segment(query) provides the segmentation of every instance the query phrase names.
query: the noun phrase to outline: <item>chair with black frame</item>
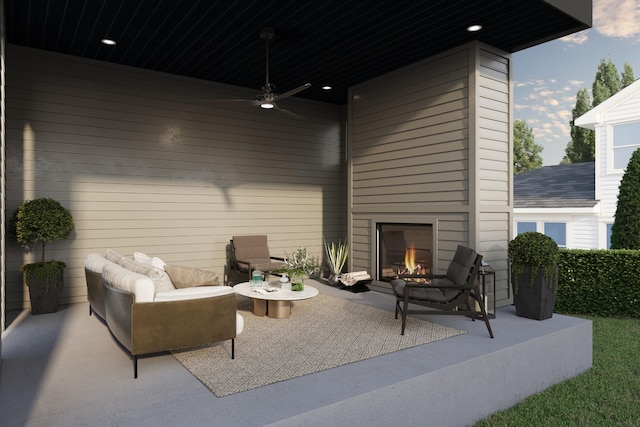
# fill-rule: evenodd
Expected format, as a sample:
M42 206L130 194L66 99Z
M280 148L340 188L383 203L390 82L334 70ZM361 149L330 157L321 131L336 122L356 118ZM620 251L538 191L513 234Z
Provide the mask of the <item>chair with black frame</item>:
M413 276L425 279L426 283L421 283L399 279L394 279L391 283L392 289L396 297L396 306L395 315L397 319L400 312L402 318L402 327L401 334L404 335L406 324L406 318L408 314L441 314L470 316L473 321L477 318L483 318L490 336L494 337L478 284L478 275L482 260L482 255L477 254L475 250L459 245L445 275L427 275ZM428 307L428 309L409 309L410 304ZM470 299L474 302L470 305Z
M254 270L260 270L267 278L269 273L282 269L285 265L284 258L270 256L268 244L268 239L266 235L251 235L247 236L233 236L230 242L230 248L229 259L226 271L225 284L230 285L250 280Z

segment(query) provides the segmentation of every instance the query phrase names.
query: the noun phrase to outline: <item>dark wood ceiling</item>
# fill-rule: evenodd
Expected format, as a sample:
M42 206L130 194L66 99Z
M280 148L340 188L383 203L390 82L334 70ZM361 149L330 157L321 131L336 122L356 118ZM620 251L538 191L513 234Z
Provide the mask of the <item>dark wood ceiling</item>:
M258 37L263 26L274 27L276 35L270 46L270 80L281 94L308 81L314 85L296 96L339 104L346 104L348 87L405 66L475 39L509 52L514 52L539 43L586 28L591 25L562 12L543 0L396 0L381 1L359 0L24 0L5 0L6 39L8 43L256 89L265 82L265 42ZM470 24L481 24L484 28L475 34L465 31ZM109 47L99 41L105 37L117 40L117 45ZM590 10L592 0L574 0ZM322 91L321 85L330 84L334 90Z

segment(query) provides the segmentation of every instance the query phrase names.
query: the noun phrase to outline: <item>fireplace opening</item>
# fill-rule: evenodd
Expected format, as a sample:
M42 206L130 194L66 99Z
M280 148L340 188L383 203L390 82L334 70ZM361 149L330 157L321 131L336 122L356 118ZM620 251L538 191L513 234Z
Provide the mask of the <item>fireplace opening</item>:
M432 224L388 223L377 223L378 259L378 280L389 281L399 277L413 277L432 273L433 263L433 233Z

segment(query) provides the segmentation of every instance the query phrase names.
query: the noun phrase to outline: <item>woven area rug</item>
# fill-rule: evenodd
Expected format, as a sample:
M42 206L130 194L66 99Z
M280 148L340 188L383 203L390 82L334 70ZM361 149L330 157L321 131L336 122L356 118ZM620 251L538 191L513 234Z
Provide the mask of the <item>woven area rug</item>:
M244 332L236 338L236 359L230 359L231 346L229 341L201 347L172 352L173 356L217 396L221 397L370 358L462 334L464 331L422 320L408 318L404 337L400 335L401 321L391 312L321 294L308 300L294 302L291 317L284 319L275 319L252 315L252 299L238 296L238 310L245 319Z

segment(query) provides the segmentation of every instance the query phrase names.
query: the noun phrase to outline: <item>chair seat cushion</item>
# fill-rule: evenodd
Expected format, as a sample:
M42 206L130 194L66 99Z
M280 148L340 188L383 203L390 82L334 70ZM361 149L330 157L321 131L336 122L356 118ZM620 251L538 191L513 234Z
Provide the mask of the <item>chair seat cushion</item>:
M273 271L281 269L285 267L285 262L275 262L266 260L258 260L258 262L252 262L251 265L253 268L264 272Z
M406 282L400 279L396 279L391 282L392 289L397 297L404 298L405 292L409 291L409 298L415 300L442 303L448 303L457 297L462 291L458 289L438 288L433 286L436 285L449 285L454 283L445 277L441 279L435 279L433 285L422 285L418 287L406 287Z

